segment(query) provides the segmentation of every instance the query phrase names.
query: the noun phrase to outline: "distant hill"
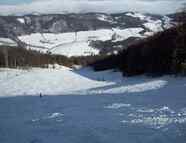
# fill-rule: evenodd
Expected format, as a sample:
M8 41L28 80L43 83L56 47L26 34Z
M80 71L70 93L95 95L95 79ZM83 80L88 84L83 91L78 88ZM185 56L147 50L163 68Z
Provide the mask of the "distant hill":
M0 16L0 39L3 39L3 42L0 41L0 45L7 44L6 40L7 41L13 40L16 43L13 45L18 45L21 47L29 48L45 53L57 54L64 55L69 57L74 56L86 56L104 54L111 54L121 50L126 47L121 47L120 44L114 44L121 41L127 45L133 43L133 40L146 37L155 33L159 31L162 31L174 25L175 21L173 16L167 16L148 14L143 14L135 12L127 12L123 13L114 14L98 13L72 14L58 14L34 15L34 14L22 16ZM105 43L109 43L110 40L111 46L104 47ZM98 47L97 47L95 43L99 42L103 43Z

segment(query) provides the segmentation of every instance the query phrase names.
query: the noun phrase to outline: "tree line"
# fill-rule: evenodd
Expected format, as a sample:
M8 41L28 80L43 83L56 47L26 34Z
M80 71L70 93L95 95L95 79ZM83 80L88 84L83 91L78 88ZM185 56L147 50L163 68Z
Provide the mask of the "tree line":
M103 56L101 55L95 56L90 56L72 57L68 57L61 55L55 55L48 53L44 53L37 51L29 49L19 47L1 46L0 47L0 67L16 68L21 67L19 68L34 67L40 67L47 68L49 64L57 64L69 67L71 67L74 65L79 65L86 66L91 64L98 60L102 59L107 56Z

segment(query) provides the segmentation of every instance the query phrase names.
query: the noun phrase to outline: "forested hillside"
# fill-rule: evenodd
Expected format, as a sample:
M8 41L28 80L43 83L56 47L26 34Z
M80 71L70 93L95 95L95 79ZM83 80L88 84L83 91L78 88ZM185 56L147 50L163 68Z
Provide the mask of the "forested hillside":
M140 40L131 45L126 49L117 55L114 55L104 59L105 60L98 61L93 64L94 68L97 70L103 70L111 68L118 68L122 71L124 75L128 75L129 76L142 74L146 73L149 74L153 74L157 75L175 73L184 73L186 70L186 24L181 24L176 27L163 31L165 32L160 32L152 36L142 40Z

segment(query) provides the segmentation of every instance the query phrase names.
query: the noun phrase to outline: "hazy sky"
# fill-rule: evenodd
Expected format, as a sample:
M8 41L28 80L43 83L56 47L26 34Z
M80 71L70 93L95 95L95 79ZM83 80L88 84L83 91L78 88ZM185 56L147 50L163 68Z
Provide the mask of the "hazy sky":
M17 14L23 14L36 12L41 13L53 13L72 12L76 13L81 12L105 12L112 13L130 11L146 12L150 13L154 13L163 14L172 13L178 11L181 6L185 3L186 3L186 0L0 0L0 14L2 15Z

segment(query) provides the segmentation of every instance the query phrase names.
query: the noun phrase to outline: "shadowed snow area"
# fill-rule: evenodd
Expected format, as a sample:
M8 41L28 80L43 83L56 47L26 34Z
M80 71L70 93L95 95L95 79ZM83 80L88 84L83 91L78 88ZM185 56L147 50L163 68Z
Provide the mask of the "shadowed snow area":
M0 87L1 91L0 96L14 96L23 95L21 96L30 95L39 95L40 93L44 95L54 95L79 94L83 95L100 94L114 94L143 93L153 91L162 92L175 91L182 92L178 89L184 88L184 84L186 83L186 79L176 78L167 76L163 77L155 78L151 78L143 76L133 77L127 78L122 76L121 72L111 70L100 72L95 72L90 68L84 68L76 70L61 66L56 65L54 69L52 66L48 69L34 68L29 70L7 69L0 69Z
M0 141L3 143L10 143L14 142L23 143L49 143L53 142L56 143L60 142L67 143L93 143L97 142L102 143L121 143L125 142L134 143L138 142L149 143L161 142L166 143L184 143L186 138L186 103L185 105L186 98L184 94L177 94L173 93L167 94L162 93L161 95L154 91L148 94L127 94L124 96L121 94L100 96L96 95L86 96L75 96L71 95L67 96L46 96L42 98L34 96L21 96L6 98L0 98Z
M72 143L121 143L125 142L130 143L154 143L158 142L169 143L184 143L186 139L186 85L186 78L182 77L176 77L167 76L156 78L152 78L143 76L131 77L130 78L122 77L121 73L113 70L99 72L95 72L90 68L85 68L76 70L56 65L54 69L52 67L48 69L35 68L28 70L6 69L0 69L0 122L0 142L5 143L49 143L53 142ZM69 95L67 96L54 96L56 95ZM40 93L45 96L39 97Z

